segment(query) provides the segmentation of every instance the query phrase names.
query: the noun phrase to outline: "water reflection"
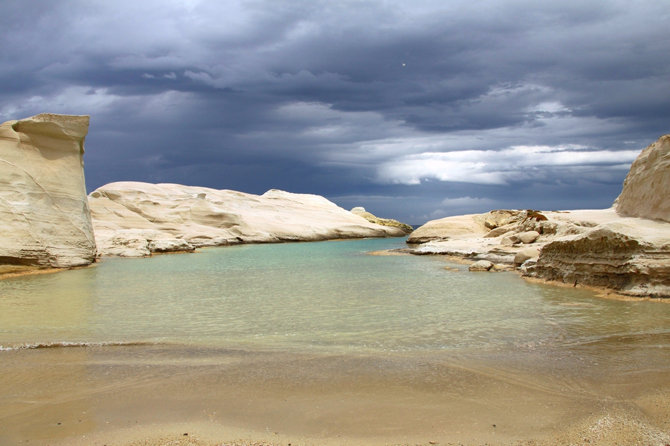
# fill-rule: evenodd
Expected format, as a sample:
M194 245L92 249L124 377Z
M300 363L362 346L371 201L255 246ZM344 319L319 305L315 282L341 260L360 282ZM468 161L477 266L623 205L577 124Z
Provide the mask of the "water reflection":
M2 281L0 285L0 345L8 343L30 343L46 341L76 339L85 339L89 331L94 310L91 301L95 294L93 288L98 269L94 267L86 269L61 273L20 277Z

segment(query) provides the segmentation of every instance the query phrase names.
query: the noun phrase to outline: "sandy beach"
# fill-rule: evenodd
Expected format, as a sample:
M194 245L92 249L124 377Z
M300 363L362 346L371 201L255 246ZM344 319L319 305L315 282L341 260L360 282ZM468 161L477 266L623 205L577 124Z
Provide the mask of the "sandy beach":
M561 353L530 345L513 358L508 355L407 355L359 356L291 354L272 352L223 351L218 349L169 346L43 348L5 352L0 370L0 387L11 387L23 398L6 400L0 404L0 421L4 427L0 444L98 445L307 445L466 444L511 445L592 444L600 445L631 444L666 445L670 440L670 382L667 358L654 354L667 339L647 337L602 343L602 356L581 357L579 350Z

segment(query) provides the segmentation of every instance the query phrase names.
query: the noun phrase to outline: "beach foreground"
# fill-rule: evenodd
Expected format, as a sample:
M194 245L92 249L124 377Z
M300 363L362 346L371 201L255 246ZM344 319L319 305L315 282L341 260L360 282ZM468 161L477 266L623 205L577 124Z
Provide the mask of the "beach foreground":
M59 347L5 351L0 369L0 388L11 388L13 396L0 400L1 444L95 445L203 445L239 444L324 445L339 444L508 444L531 445L568 444L635 444L664 445L670 443L670 384L667 334L607 340L596 346L577 346L569 351L531 345L514 353L347 355L236 351L205 347L154 345L87 347Z

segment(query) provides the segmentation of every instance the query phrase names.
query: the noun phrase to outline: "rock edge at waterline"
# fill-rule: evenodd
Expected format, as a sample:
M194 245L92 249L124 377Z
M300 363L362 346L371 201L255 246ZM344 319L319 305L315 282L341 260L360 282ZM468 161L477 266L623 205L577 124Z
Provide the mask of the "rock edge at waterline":
M260 196L240 192L171 184L154 184L135 182L118 182L106 185L92 192L89 197L95 235L99 253L106 256L142 257L158 252L192 251L197 247L230 245L242 243L269 243L295 241L317 241L334 239L376 237L397 237L406 235L401 229L374 224L339 207L325 198L317 195L289 193L273 189Z

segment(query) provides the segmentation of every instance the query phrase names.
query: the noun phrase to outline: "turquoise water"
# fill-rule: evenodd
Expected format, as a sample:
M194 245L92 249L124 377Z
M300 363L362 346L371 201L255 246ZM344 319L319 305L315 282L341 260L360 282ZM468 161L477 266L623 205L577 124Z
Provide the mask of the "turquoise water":
M548 286L526 282L513 273L470 273L464 265L449 264L441 257L368 255L370 251L403 247L404 239L372 239L329 242L239 246L207 249L195 254L166 255L143 259L105 259L93 267L45 275L27 276L0 281L0 346L6 350L40 345L69 344L163 343L257 350L372 352L491 351L509 349L530 349L542 345L572 346L620 337L670 333L670 305L654 302L626 302L599 298L587 290ZM447 265L459 271L446 270Z

